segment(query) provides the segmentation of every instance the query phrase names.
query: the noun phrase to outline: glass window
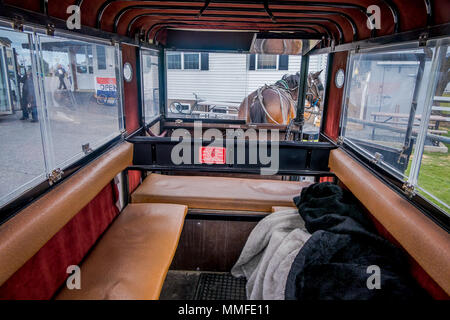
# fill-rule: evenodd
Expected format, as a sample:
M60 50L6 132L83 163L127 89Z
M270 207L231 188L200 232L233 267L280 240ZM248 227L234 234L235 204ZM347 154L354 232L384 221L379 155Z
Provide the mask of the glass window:
M44 96L44 104L47 112L50 141L51 159L52 166L62 169L113 138L119 134L122 127L121 118L121 104L118 86L117 48L109 45L98 45L83 41L39 35L40 64L48 71L44 73L42 81ZM91 60L93 73L88 72L88 67Z
M359 150L373 161L405 182L405 186L424 196L448 213L450 198L450 172L448 168L448 158L450 110L448 109L449 95L449 59L450 55L447 45L448 39L426 47L412 45L398 49L370 51L351 55L348 65L342 124L342 133L345 142Z
M147 123L156 116L160 114L159 105L159 60L158 53L154 51L146 50L141 50L142 74L142 83L144 115L144 119L145 123Z
M98 45L94 47L96 47L97 59L98 70L105 70L107 69L106 60L106 54L105 47L103 46Z
M34 55L30 49L30 38L28 34L4 29L0 29L0 156L0 207L25 191L35 186L46 179L46 168L41 130L41 121L42 115L39 102L39 92L37 88L37 76Z
M276 70L277 68L277 64L278 56L276 55L258 54L257 57L257 69L269 69Z
M351 56L346 89L345 104L345 116L343 124L345 139L363 149L381 165L388 167L400 178L404 179L415 140L414 132L419 124L423 106L424 90L421 89L429 76L429 69L431 61L423 49L405 49L385 52L355 54ZM415 105L415 101L421 102Z
M169 53L171 54L167 54L167 68L170 69L174 70L175 69L181 69L181 54L179 53Z
M325 90L327 69L328 55L326 54L321 54L317 55L313 55L309 57L308 72L308 81L305 98L305 107L304 118L305 122L303 130L305 140L314 141L318 140L324 104Z
M409 180L411 184L415 186L418 192L445 211L450 214L450 169L449 171L450 157L449 151L450 145L450 86L449 82L450 50L448 46L449 41L444 41L436 47L434 62L431 67L431 78L428 84L430 92L426 99L426 109L419 119L421 124L417 130L418 136L421 132L421 136L417 138L417 146L414 155L418 160L410 165L411 170ZM422 124L422 117L424 120Z
M279 111L271 117L281 125L285 119L289 119L295 115L298 96L298 73L300 69L301 55L292 55L288 57L283 57L283 70L261 70L255 71L257 62L254 54L207 52L198 53L186 52L166 52L167 66L167 115L171 117L206 118L230 120L244 120L248 123L275 123L267 116L262 107L256 106L259 102L256 92L261 92L265 95L270 94L270 90L278 90L282 95L283 103L289 103L289 108L282 109L285 113L289 112L289 116L283 117L279 101L278 97L273 103L278 104ZM188 59L194 59L194 64L191 69L184 68L183 73L173 68L174 56L181 60L182 66L186 65ZM273 55L271 59L278 65L279 56ZM254 104L254 112L249 111ZM201 72L197 72L200 67Z
M184 53L184 69L187 70L198 70L200 67L199 58L199 54L197 53Z

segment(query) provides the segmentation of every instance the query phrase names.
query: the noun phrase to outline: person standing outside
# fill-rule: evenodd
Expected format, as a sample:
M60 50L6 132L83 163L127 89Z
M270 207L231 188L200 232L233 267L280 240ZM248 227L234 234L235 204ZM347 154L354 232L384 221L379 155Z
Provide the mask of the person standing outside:
M59 65L58 63L57 67L56 74L59 79L59 84L58 89L60 90L62 89L67 90L67 88L64 79L66 75L66 71L65 70L60 63Z
M27 120L29 117L29 109L31 109L32 118L31 122L38 122L38 117L35 93L31 67L28 67L26 74L19 77L19 82L23 84L22 88L21 105L23 114L21 120Z

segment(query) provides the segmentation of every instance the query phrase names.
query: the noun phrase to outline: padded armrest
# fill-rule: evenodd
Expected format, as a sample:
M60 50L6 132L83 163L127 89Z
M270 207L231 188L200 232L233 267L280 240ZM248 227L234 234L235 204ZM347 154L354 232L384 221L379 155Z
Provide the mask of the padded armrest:
M65 287L56 298L61 299L91 300L110 299L131 300L158 299L164 281L177 247L187 211L187 206L167 204L129 204L103 236L81 266L81 289L70 290Z
M446 293L450 295L450 235L422 213L405 199L391 189L343 151L338 149L330 151L329 167L343 183L369 211L433 279Z
M189 208L202 209L227 210L257 211L272 212L272 206L280 206L295 207L293 200L294 197L299 195L303 187L310 185L310 182L302 182L271 180L235 178L200 176L174 176L155 174L150 174L138 188L131 197L133 203L149 203L153 202L162 203L174 203L187 205Z

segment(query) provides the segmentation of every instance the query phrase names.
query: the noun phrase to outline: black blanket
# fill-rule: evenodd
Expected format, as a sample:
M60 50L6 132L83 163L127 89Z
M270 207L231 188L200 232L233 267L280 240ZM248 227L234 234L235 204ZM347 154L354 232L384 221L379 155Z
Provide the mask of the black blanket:
M299 252L291 268L286 285L286 299L297 300L339 299L350 300L381 299L385 300L412 299L421 299L428 296L409 275L407 261L403 251L378 235L371 221L361 209L351 194L338 186L330 183L319 183L303 189L299 197L293 198L296 204L308 230L312 235ZM377 266L379 271L378 283L376 278ZM367 282L372 289L368 288Z

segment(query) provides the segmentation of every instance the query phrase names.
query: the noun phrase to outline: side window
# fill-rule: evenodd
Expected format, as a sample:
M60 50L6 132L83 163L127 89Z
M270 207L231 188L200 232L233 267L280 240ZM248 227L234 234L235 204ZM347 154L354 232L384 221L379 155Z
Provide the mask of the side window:
M54 167L62 169L108 141L119 134L121 129L121 101L117 85L119 81L117 57L117 47L62 38L39 35L38 39L41 59L40 66L47 66L51 72L45 75L42 80L44 99L44 107L48 116L48 123L51 146L50 161ZM92 56L94 74L89 72L89 52Z
M328 60L328 54L321 54L309 56L307 84L305 98L305 105L304 118L305 122L304 127L304 140L317 141L319 137L319 133L321 124L324 105L326 79Z
M28 34L8 30L0 29L0 146L0 208L4 205L22 193L40 183L45 181L47 169L44 156L43 139L41 132L42 113L40 107L39 91L37 86L38 80L34 55L30 49L32 46Z
M342 135L346 143L359 151L378 165L404 181L410 192L418 193L448 212L450 200L450 172L447 167L449 139L448 94L449 51L445 40L437 44L422 48L412 47L395 50L360 53L351 55L348 66L342 125Z
M0 136L0 208L29 189L52 178L89 153L120 135L123 125L123 121L119 83L118 53L119 47L39 34L34 37L36 43L32 42L32 37L25 32L18 32L0 28Z
M420 117L421 125L418 129L417 132L421 139L417 138L417 144L416 151L414 155L418 160L410 165L410 183L415 186L418 192L435 204L450 214L450 169L449 171L450 157L449 151L450 145L450 68L450 49L448 45L450 41L444 42L437 46L435 53L435 60L431 67L432 74L429 82L431 94L429 95L430 100L425 102L427 107L423 115L423 121Z
M141 52L142 78L142 85L143 107L144 122L147 124L156 116L160 114L159 97L159 61L158 52L149 50L144 50L144 48Z

